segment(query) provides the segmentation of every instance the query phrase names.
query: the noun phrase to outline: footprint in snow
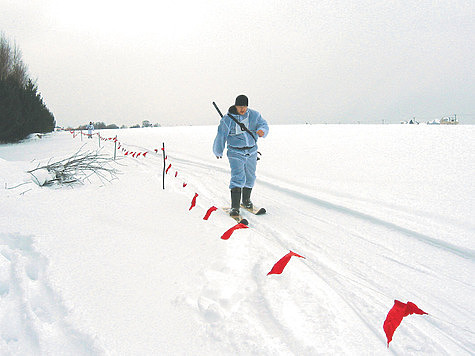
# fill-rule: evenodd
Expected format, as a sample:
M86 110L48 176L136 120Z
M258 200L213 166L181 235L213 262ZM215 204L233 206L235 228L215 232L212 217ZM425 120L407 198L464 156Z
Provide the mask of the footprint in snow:
M212 300L205 297L200 297L198 301L198 306L201 314L206 321L210 323L215 323L220 321L224 319L224 312L218 303Z

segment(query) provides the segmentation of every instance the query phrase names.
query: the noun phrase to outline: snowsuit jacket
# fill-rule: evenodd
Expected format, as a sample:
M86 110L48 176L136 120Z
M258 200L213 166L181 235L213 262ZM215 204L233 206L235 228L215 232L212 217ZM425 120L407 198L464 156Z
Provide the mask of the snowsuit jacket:
M258 138L257 131L261 129L264 133L263 138L267 136L269 129L267 122L262 117L259 112L251 109L248 109L244 115L233 114L234 118L243 123L253 135L255 139L247 132L242 130L231 117L227 114L222 118L218 127L218 131L213 146L213 153L218 157L222 157L226 142L228 150L234 148L244 148L242 147L254 148L257 152L257 145L256 141Z

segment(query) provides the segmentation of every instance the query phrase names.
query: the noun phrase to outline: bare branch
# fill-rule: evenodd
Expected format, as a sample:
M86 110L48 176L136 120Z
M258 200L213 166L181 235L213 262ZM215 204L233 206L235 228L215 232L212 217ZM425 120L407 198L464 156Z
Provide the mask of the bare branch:
M31 175L35 177L34 172L43 173L50 176L41 180L36 179L39 185L50 185L55 183L72 185L76 183L83 184L86 180L90 182L90 177L94 175L98 177L103 184L106 180L109 184L112 180L117 178L118 170L111 166L112 163L116 164L118 163L107 155L100 152L101 150L89 152L81 152L82 148L70 157L54 162L50 159L47 164L42 166L38 165L35 169L28 171ZM41 170L45 172L36 172Z

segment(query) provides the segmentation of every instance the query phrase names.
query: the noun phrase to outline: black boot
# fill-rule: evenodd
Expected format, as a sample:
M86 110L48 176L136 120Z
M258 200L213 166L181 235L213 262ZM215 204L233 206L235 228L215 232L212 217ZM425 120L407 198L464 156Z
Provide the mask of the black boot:
M240 207L241 193L241 188L232 188L231 191L231 206L230 215L233 216L239 216L240 212L239 211Z
M249 209L251 209L253 208L253 204L250 199L252 188L250 188L244 187L242 190L242 202L243 206Z

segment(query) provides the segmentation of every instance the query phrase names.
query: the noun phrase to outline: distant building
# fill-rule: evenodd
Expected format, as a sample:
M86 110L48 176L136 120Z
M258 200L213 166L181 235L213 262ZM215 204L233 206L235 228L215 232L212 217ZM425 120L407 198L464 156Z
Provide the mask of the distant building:
M443 117L441 120L440 118L440 124L449 125L457 125L459 123L456 117L456 115L452 116Z

